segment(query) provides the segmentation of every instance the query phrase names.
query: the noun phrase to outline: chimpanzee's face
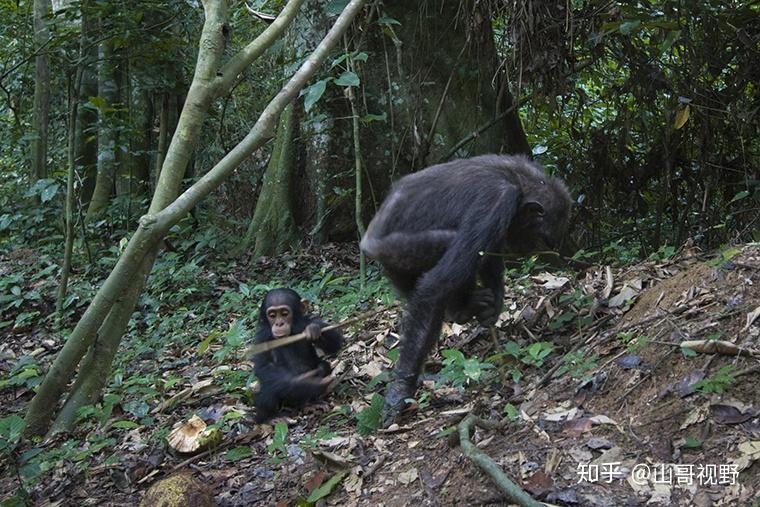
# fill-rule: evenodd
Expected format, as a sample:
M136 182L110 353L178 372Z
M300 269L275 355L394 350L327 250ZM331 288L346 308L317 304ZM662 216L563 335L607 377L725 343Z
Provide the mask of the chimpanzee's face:
M286 305L269 306L266 311L267 318L271 329L272 334L276 339L290 335L293 322L293 313L291 307Z

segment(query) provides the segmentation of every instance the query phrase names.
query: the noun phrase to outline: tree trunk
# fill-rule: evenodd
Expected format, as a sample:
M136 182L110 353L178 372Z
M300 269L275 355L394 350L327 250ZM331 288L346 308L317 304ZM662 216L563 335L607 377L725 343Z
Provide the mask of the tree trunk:
M356 101L359 116L364 178L369 195L363 202L362 216L371 218L393 180L405 174L448 159L452 156L465 157L486 153L531 153L504 74L499 68L488 13L482 3L470 1L464 3L436 0L424 3L391 0L383 3L384 24L373 19L348 42L348 51L364 51L369 55L366 64L356 61L361 82ZM355 239L357 234L355 203L356 179L351 120L353 114L340 86L334 82L346 68L340 63L319 77L332 78L324 95L309 112L305 112L303 100L296 103L295 116L302 119L293 137L299 149L294 151L293 178L278 180L279 185L291 185L280 194L299 195L299 207L294 211L295 227L314 232L313 241ZM296 18L289 43L298 56L314 46L305 27L325 24L328 0L316 0ZM269 214L270 225L258 220L257 227L267 232L267 244L272 245L271 238L296 238L290 230L279 229L280 214ZM274 250L267 248L268 255L279 253L292 246L295 239ZM268 196L263 191L258 206L270 207Z
M130 137L127 163L130 180L130 192L135 195L145 195L151 187L150 172L152 141L152 132L154 112L150 94L138 85L133 87L131 91L131 101L129 110L133 120L129 123L137 125L137 132Z
M36 52L35 61L35 81L33 107L32 128L34 137L31 142L31 173L34 180L47 178L48 174L47 165L47 153L50 100L50 64L47 45L49 37L49 33L47 25L47 18L50 7L50 0L34 0L33 5L34 47Z
M177 198L185 170L212 101L229 92L239 74L277 40L301 4L300 0L291 0L277 19L255 40L222 66L221 62L224 46L228 8L225 0L203 0L206 17L201 37L195 74L162 170L148 215L144 216L116 264L56 358L27 411L25 433L33 436L46 431L60 399L85 353L92 347L92 358L85 365L104 364L109 365L126 327L145 279L151 268L161 240L171 227L184 217L197 203L220 185L238 165L272 137L279 116L324 61L363 5L364 0L352 0L319 46L301 66L296 73L264 110L248 135L213 168ZM83 367L62 413L55 421L55 429L71 428L78 409L84 404L95 399L107 377L102 371Z
M297 239L293 216L293 206L292 181L295 171L294 165L295 160L293 140L293 134L296 124L293 112L293 106L289 106L282 115L272 154L265 173L259 198L254 214L244 240L244 245L248 245L255 237L254 253L256 257L275 254L285 248Z
M109 39L100 43L99 48L98 81L98 94L104 103L99 105L97 172L95 187L90 201L85 220L90 222L103 212L108 205L113 194L117 166L116 153L118 131L112 123L113 116L112 112L119 100L116 73L117 62L114 58L112 43Z

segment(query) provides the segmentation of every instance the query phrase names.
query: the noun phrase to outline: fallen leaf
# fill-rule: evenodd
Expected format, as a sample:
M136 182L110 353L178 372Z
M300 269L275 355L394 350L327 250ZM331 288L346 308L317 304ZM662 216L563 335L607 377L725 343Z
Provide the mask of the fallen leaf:
M398 481L402 484L406 485L410 484L418 479L418 472L416 468L412 468L407 471L401 473L398 477Z
M544 288L548 290L552 290L561 288L569 282L569 278L565 277L557 276L553 275L550 273L542 273L531 278L538 283Z
M627 285L625 285L618 294L609 300L608 306L613 308L620 307L626 304L626 302L634 298L638 295L638 291L631 287Z
M525 479L523 484L526 490L532 494L532 495L540 497L544 495L553 488L554 484L552 478L542 471L538 471Z
M693 410L689 413L680 427L681 430L685 429L692 425L703 421L707 418L709 409L706 404L698 407Z
M571 437L575 437L579 436L583 433L587 432L591 430L593 426L591 419L586 417L568 421L566 421L562 429L563 433Z
M747 322L743 330L747 330L755 321L759 316L760 318L760 307L759 305L756 309L751 312L750 311L747 315Z
M594 437L589 440L586 444L589 448L597 450L600 449L609 449L613 447L613 444L609 440L602 438Z
M749 441L739 444L738 449L742 454L736 461L737 466L739 470L743 470L749 467L752 463L760 458L760 440L756 440L754 441Z
M759 412L751 407L745 411L743 411L739 408L730 404L715 404L710 406L713 418L716 422L724 424L739 424L755 417Z

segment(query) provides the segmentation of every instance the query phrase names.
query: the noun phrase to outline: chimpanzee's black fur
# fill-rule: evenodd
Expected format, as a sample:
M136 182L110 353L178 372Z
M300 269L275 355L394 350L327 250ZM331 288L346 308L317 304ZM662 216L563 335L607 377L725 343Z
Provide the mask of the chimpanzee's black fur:
M507 252L526 253L540 246L558 247L565 233L572 201L566 188L560 180L548 176L539 165L522 156L486 155L433 166L402 178L396 183L368 227L360 246L367 255L383 265L386 275L408 303L401 327L404 338L400 357L395 368L395 378L387 388L385 424L389 424L403 407L403 400L414 395L417 379L425 358L439 335L444 317L463 322L475 316L484 324L493 324L501 311L504 296L502 256L487 254ZM477 288L478 277L483 287Z
M254 355L254 372L260 383L260 391L256 396L255 401L257 422L264 422L276 414L281 404L298 407L323 395L327 386L313 380L296 378L300 375L315 369L319 370L318 378L322 379L331 373L331 368L328 362L319 358L315 349L315 345L328 354L338 353L344 338L339 329L323 332L315 343L304 340ZM274 339L267 316L267 308L280 305L288 305L291 309L293 317L291 335L302 332L310 323L317 323L323 328L325 324L317 317L305 314L301 298L297 292L286 288L280 288L269 291L261 304L255 342L260 343Z

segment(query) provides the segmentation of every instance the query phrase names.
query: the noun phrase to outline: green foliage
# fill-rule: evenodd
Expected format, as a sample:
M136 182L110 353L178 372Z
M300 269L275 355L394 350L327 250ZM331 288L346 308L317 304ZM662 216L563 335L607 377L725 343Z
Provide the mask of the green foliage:
M509 420L514 422L519 419L519 412L517 408L510 403L506 403L504 407L503 413Z
M646 347L652 340L652 338L644 335L638 335L634 333L630 332L622 332L618 333L618 337L626 346L628 353L635 353Z
M518 367L514 364L514 360L527 366L542 367L545 360L554 351L554 346L549 342L538 342L522 347L517 343L511 340L504 343L504 351L493 355L488 358L488 361L508 364L512 371L512 378L514 382L519 382L522 377L522 373Z
M270 456L268 462L275 464L282 462L282 460L286 459L288 455L287 447L286 446L287 442L288 426L283 422L277 422L274 427L274 432L272 442L267 447L267 451Z
M306 501L310 503L315 503L329 495L332 491L343 479L347 474L347 472L338 472L332 476L329 480L325 482L313 491Z
M495 367L492 363L481 362L476 358L466 358L461 351L454 349L447 349L441 352L444 358L443 367L440 372L440 383L447 383L457 388L462 388L472 382L477 383L481 382L487 375L487 371Z
M227 451L224 456L225 460L229 462L235 462L244 459L246 459L252 456L252 451L250 446L238 446Z
M736 380L732 373L736 368L730 364L722 367L713 375L700 381L693 385L694 389L706 394L709 393L724 393Z
M29 356L22 356L14 366L7 377L0 379L0 390L11 388L24 387L28 389L33 389L42 382L43 376L41 375L39 366L33 358Z
M314 434L306 434L302 439L300 443L301 447L308 449L314 449L318 447L321 441L330 439L334 438L339 435L328 428L329 427L320 426Z
M588 358L585 357L585 353L581 350L569 353L562 357L562 364L556 372L556 376L560 376L568 374L575 379L583 378L588 371L594 370L597 366L598 355L594 355Z
M553 352L554 346L549 342L537 342L530 345L524 349L524 353L520 360L524 363L540 368L543 364L544 360Z
M382 420L382 416L384 404L384 399L381 395L377 393L373 395L370 405L359 412L356 417L358 424L357 431L363 436L367 436L373 433L380 427Z
M9 456L16 448L19 442L24 426L24 422L22 418L16 415L11 415L0 420L0 454L4 456Z

